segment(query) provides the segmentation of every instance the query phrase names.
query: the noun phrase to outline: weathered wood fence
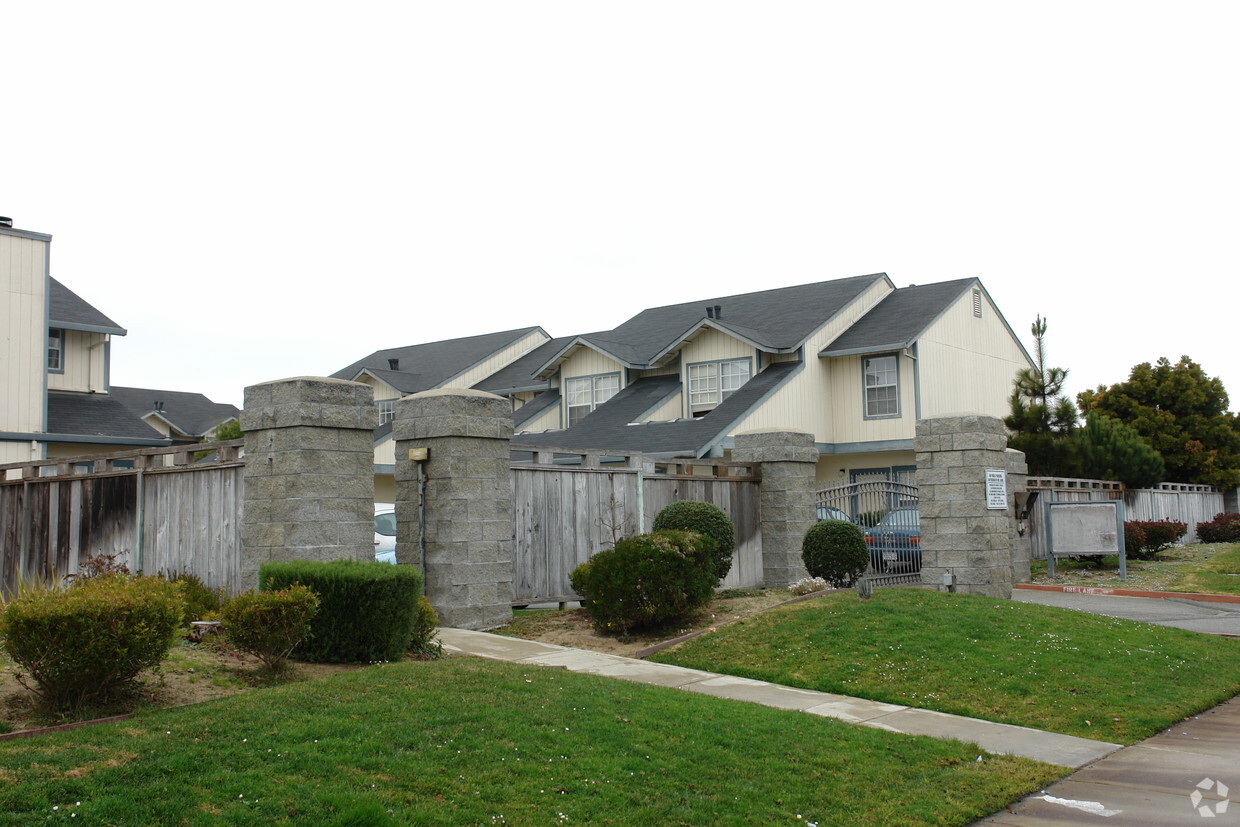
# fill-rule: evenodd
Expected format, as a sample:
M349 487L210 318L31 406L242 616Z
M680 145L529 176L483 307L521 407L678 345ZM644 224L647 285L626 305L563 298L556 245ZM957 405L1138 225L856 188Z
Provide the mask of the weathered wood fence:
M1174 521L1186 523L1189 529L1182 542L1197 542L1196 525L1201 522L1209 522L1217 514L1224 511L1224 494L1209 486L1172 483L1165 483L1153 489L1125 489L1121 483L1110 481L1029 477L1027 489L1055 502L1083 502L1109 500L1123 500L1126 521ZM1042 524L1043 514L1041 507L1033 507L1028 515L1033 559L1046 559L1046 527Z
M567 453L550 449L531 448L529 460L512 464L514 503L514 603L528 603L575 599L568 577L570 571L598 551L611 546L618 538L648 531L656 515L665 506L678 500L700 500L718 505L733 521L737 537L732 569L722 586L735 588L761 585L763 577L756 468L748 464L705 460L656 460L636 454Z
M243 462L238 456L242 440L217 443L136 450L101 456L0 465L0 590L10 594L21 580L59 582L65 575L76 573L85 555L113 555L135 572L196 573L208 586L233 588L239 581L241 506L244 491ZM196 463L194 455L209 450L211 455Z

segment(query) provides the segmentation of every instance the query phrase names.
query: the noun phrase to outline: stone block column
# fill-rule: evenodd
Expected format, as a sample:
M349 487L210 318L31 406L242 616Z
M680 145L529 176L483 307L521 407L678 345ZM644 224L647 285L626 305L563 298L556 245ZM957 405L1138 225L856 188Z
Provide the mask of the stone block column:
M513 566L513 513L509 445L513 430L511 404L500 397L474 390L444 389L415 394L396 402L394 425L397 532L397 561L423 566L426 595L444 626L475 629L493 628L511 621ZM410 460L410 451L425 451L426 460ZM425 489L424 501L419 495L419 486Z
M764 583L769 588L785 587L808 576L801 557L801 548L804 535L816 520L815 492L816 486L816 466L819 454L812 434L798 431L773 429L744 432L735 434L732 461L759 463L761 477L759 501Z
M241 568L242 588L257 587L259 565L270 560L309 559L373 559L373 432L375 421L372 390L368 385L329 378L299 377L246 387L240 423L245 433L245 487Z
M1015 501L1019 495L1027 491L1028 468L1024 452L1008 448L1005 453L1007 461L1009 500L1011 508L1011 518L1010 525L1012 541L1012 584L1031 582L1032 539L1026 520L1024 534L1019 533L1019 522L1017 518L1020 507Z
M1002 598L1011 597L1014 567L1013 540L1015 536L1014 503L1006 435L1002 421L990 416L968 415L917 421L915 443L921 517L922 583L945 591L944 574L950 571L956 591ZM988 507L986 471L1001 471L1007 492L1003 509Z

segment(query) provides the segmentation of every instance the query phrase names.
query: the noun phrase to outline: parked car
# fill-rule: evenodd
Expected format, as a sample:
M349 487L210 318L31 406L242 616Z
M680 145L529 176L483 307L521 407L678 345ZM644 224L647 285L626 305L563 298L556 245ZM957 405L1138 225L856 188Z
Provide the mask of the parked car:
M374 533L375 559L380 562L385 562L395 565L396 561L395 547L396 541L396 524L394 503L374 503Z
M839 509L828 506L819 506L817 509L817 521L834 520L842 520L848 522L854 522L847 514Z
M878 572L912 572L920 570L921 563L920 538L920 513L916 507L899 507L885 513L874 527L863 527L863 533L870 550L872 568Z

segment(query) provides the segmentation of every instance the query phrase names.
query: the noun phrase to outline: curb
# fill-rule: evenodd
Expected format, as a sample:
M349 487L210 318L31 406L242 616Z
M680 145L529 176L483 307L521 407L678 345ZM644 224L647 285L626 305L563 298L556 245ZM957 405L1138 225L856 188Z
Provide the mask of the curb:
M126 720L132 717L132 713L127 713L114 716L33 729L21 730L9 733L0 734L0 742L17 739L40 736L57 732L66 731L99 724L109 723Z
M1229 595L1157 591L1100 587L1068 586L1058 586L1022 583L1014 585L1015 589L1069 593L1165 599L1181 599L1202 602L1240 604L1240 595Z

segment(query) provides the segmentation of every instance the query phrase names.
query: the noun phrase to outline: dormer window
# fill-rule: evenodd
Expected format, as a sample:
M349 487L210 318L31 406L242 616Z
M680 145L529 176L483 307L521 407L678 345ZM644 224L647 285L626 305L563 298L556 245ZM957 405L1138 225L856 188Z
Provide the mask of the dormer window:
M748 358L691 364L687 369L690 411L693 416L701 416L713 409L748 381L751 375L751 362Z
M572 427L596 408L611 398L619 391L620 379L619 372L591 376L570 378L565 381L565 396L567 400L567 427Z
M378 425L382 425L394 420L395 410L395 405L398 399L392 399L378 400L374 403L378 413Z
M56 372L64 372L64 367L63 356L64 334L63 329L51 328L48 333L47 369Z

